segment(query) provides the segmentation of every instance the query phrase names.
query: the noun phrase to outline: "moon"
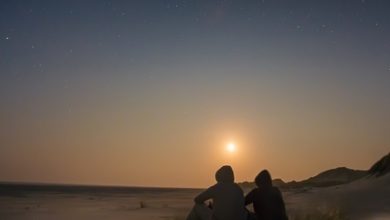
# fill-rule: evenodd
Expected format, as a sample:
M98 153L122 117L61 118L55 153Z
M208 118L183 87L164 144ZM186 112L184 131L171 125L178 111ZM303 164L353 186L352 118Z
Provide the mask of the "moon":
M236 147L235 143L231 142L226 145L226 150L231 153L235 152L236 151Z

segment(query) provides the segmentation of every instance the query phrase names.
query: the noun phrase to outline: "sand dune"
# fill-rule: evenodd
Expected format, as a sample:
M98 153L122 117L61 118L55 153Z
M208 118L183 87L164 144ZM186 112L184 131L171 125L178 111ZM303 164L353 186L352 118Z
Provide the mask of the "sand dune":
M349 219L360 219L364 220L379 219L390 219L390 191L390 175L386 175L380 178L372 177L366 177L348 184L324 188L315 188L304 190L298 190L286 193L286 201L290 212L340 212Z

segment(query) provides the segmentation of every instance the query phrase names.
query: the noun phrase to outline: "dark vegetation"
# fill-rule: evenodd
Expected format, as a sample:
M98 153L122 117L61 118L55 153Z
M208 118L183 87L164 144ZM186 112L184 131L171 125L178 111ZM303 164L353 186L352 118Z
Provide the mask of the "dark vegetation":
M386 174L390 172L390 153L389 153L380 160L373 165L369 170L368 173L371 175L377 176L381 176Z

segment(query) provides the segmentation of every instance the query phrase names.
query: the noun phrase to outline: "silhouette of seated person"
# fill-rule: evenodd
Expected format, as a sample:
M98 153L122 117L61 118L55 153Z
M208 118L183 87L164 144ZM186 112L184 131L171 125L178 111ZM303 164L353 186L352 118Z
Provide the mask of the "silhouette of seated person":
M270 174L267 170L263 170L256 176L255 181L257 188L254 189L245 196L245 205L253 204L254 213L257 219L258 220L287 220L288 218L286 214L285 205L280 190L276 187L272 185L272 179Z
M239 185L234 182L234 174L232 168L229 166L223 166L216 172L215 176L217 183L207 189L201 193L194 199L195 205L189 214L186 220L246 220L247 213L245 208L244 201L244 194L242 190ZM206 206L205 201L212 200L212 205Z

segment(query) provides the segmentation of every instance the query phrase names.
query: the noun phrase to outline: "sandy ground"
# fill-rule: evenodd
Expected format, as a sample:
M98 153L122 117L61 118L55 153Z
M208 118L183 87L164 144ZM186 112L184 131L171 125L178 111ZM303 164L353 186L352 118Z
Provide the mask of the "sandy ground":
M199 191L184 191L178 190L173 192L153 193L141 193L133 196L125 195L87 195L48 193L44 194L40 193L33 193L22 196L0 196L0 220L53 219L95 219L104 219L165 220L180 220L185 219L186 214L193 205L192 199ZM311 213L325 213L340 212L349 219L374 220L390 220L390 175L380 178L367 178L347 185L318 189L303 189L284 192L284 196L289 214L294 219L298 212L304 214Z
M182 219L185 214L192 205L192 197L197 193L181 192L175 193L163 193L155 195L143 194L132 196L105 195L103 196L83 195L53 194L48 195L38 194L31 194L26 197L0 197L0 219L16 219L20 220L33 219L116 219L133 219L144 220L148 219L152 220L157 219ZM144 206L141 208L141 201Z

